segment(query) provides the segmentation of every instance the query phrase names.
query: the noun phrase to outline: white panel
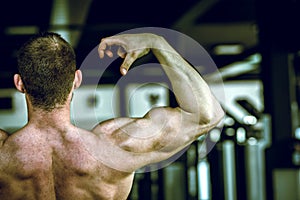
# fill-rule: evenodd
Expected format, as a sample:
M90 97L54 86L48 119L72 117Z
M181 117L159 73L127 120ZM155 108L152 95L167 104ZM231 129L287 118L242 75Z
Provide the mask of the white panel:
M24 94L21 93L14 89L3 89L1 90L0 91L0 97L7 97L12 98L12 109L8 109L2 110L0 108L0 128L10 132L15 131L15 130L20 128L26 124L27 122L27 111L26 102Z
M90 129L94 125L98 123L103 120L115 117L119 115L119 91L112 85L103 85L98 88L88 87L77 88L74 93L71 110L71 119L75 124L82 128ZM25 98L24 94L20 93L16 90L12 89L2 89L0 92L0 97L8 97L12 98L12 109L0 110L0 128L8 131L12 130L13 131L24 126L27 122L27 110Z
M129 84L126 89L126 98L128 115L132 117L141 117L145 115L152 107L167 106L169 105L169 91L165 84L155 84L151 83L153 84Z
M236 99L243 98L248 100L253 103L253 105L257 110L262 111L264 106L263 103L264 102L263 95L263 89L262 82L259 80L243 80L241 81L230 81L224 82L224 85L215 85L211 84L210 86L212 90L215 94L221 94L225 93L225 99L222 95L219 99L218 97L220 96L216 96L222 105L223 105L224 109L234 116L237 120L242 121L243 117L246 115L248 115L246 110L245 110L235 102Z
M81 87L74 91L74 94L72 102L71 113L71 118L74 124L82 128L91 129L95 125L101 121L119 116L119 91L117 87L113 85L102 85L97 88L91 86L87 86Z
M274 183L273 181L274 193L274 199L277 200L299 200L300 198L300 170L298 169L275 169L273 172L273 177Z

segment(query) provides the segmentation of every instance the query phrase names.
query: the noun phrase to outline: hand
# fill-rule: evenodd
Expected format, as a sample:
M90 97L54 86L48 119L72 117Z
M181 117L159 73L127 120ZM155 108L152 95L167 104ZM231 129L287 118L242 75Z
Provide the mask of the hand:
M143 34L126 34L113 36L105 38L102 39L99 45L98 50L98 51L100 58L104 58L105 54L109 57L113 57L113 53L110 49L110 47L114 45L119 46L118 50L117 51L117 55L125 59L120 67L120 71L122 75L125 75L134 61L143 56L149 53L150 50L152 46L154 40L158 39L158 36L153 34L145 33L141 33Z

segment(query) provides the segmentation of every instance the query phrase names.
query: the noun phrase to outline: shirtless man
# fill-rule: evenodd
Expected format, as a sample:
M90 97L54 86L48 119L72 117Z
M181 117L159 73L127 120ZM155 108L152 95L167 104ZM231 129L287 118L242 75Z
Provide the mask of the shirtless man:
M152 51L162 65L171 82L179 107L175 108L165 107L151 109L143 118L120 118L108 120L99 124L91 131L83 130L74 126L70 121L70 105L73 91L81 85L82 74L76 68L74 51L68 43L55 33L45 33L28 41L20 50L18 57L19 74L14 75L14 82L17 90L25 94L28 110L28 124L9 137L1 130L0 145L0 199L45 200L75 200L101 199L118 200L127 199L132 185L135 171L146 165L162 161L172 156L193 142L201 135L206 133L222 120L224 113L219 104L212 94L208 86L198 73L161 37L153 34L128 34L109 37L102 40L98 48L100 58L107 56L111 57L116 53L125 60L119 69L124 76L134 61ZM121 47L117 52L113 52L109 48L113 45Z

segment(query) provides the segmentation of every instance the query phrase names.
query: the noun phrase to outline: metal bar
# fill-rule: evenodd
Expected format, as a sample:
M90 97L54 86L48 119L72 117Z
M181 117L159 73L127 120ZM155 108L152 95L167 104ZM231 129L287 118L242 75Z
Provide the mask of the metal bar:
M223 167L224 181L224 199L227 200L235 200L237 199L236 182L236 168L235 163L236 165L235 159L235 155L234 142L229 140L227 140L223 142L223 163L224 169Z

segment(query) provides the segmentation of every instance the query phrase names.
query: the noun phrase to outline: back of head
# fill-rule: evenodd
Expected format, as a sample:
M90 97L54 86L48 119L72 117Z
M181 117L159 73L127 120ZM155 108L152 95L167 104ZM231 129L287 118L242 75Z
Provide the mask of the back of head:
M73 84L74 76L76 69L76 60L73 48L59 35L55 33L43 33L33 37L20 48L18 55L18 69L24 85L25 90L29 97L31 104L35 107L46 111L50 111L65 104L71 90Z

